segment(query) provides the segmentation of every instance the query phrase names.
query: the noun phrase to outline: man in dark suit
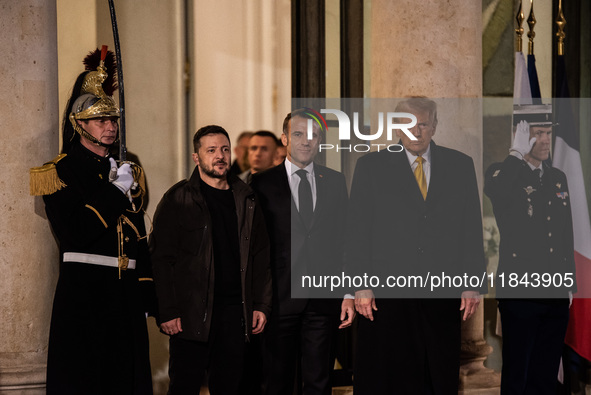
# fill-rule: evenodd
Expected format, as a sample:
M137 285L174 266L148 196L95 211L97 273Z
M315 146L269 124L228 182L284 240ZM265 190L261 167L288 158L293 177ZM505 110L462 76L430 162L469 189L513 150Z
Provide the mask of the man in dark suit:
M289 394L293 393L297 360L301 356L301 376L304 394L331 394L330 374L334 363L333 351L336 329L350 326L355 316L353 299L308 299L300 286L302 274L312 275L324 273L341 274L342 267L343 232L346 212L347 194L345 180L342 174L312 162L318 152L322 132L316 123L313 127L313 138L308 140L307 131L308 119L313 119L305 111L299 110L287 115L283 125L282 143L287 147L287 157L284 163L265 172L256 174L251 184L259 196L266 220L271 240L271 258L273 285L273 309L267 332L263 334L264 394ZM341 323L339 327L339 310Z
M436 103L425 98L412 98L399 103L395 112L408 112L416 115L417 123L410 131L416 140L398 130L397 135L405 149L398 152L382 151L368 154L358 160L351 189L347 250L347 267L355 274L379 275L382 282L385 275L407 276L439 273L482 276L485 270L483 248L480 203L474 166L471 158L457 151L436 145L432 140L437 126ZM447 298L432 298L416 299L416 289L402 289L397 299L379 298L391 296L381 287L356 291L355 308L363 317L359 322L354 381L355 394L457 394L459 375L460 330L461 318L468 319L475 311L480 301L477 289L463 288L449 289L443 293Z
M568 292L576 289L572 220L566 175L561 171L544 163L549 156L552 130L551 107L546 105L516 106L514 114L516 133L510 153L504 161L490 166L485 175L485 193L490 197L501 236L499 264L497 275L497 293L503 333L503 361L501 385L501 394L556 394L557 377L569 316L569 303Z

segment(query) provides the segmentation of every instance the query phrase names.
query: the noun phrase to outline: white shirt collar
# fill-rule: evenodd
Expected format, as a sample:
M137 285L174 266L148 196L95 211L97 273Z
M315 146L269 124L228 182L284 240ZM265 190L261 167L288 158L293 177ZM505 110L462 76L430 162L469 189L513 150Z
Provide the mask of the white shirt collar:
M531 169L533 171L537 169L540 169L540 177L542 176L544 172L543 167L543 162L540 162L540 165L538 166L537 167L530 163L529 161L525 160L528 165Z
M301 169L301 168L294 164L286 157L285 161L285 165L288 177L294 175L297 171ZM314 162L309 163L304 169L305 170L311 175L314 175Z
M431 157L430 144L427 148L426 152L421 155L425 161L429 164L431 163ZM407 150L405 149L406 154L408 159L411 166L414 163L418 156L414 155Z

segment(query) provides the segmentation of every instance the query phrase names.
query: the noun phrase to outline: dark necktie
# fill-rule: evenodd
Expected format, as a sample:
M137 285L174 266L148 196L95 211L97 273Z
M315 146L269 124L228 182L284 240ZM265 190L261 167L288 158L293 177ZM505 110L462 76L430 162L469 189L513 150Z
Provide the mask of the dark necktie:
M533 170L534 175L535 175L534 179L536 180L534 182L538 189L542 187L542 176L541 169L537 168Z
M307 178L308 171L301 169L295 172L300 177L300 181L298 189L299 212L305 223L308 228L311 225L313 216L313 202L311 186Z

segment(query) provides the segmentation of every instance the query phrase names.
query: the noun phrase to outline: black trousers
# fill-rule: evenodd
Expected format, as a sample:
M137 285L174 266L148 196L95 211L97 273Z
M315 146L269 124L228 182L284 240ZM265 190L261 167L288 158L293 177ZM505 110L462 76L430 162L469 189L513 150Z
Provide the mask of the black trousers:
M357 342L354 372L354 395L388 395L393 394L434 395L457 395L458 389L460 358L461 323L460 300L438 299L376 299L377 311L373 312L374 322L358 315Z
M268 395L292 395L295 386L297 393L302 393L306 395L330 395L332 391L330 376L334 365L334 342L338 328L338 317L314 312L307 309L300 314L288 315L275 317L266 330L263 339L263 389L263 394ZM300 391L299 379L295 385L297 365L301 361L300 369L303 386Z
M241 394L240 387L244 368L245 350L245 330L241 305L219 306L214 306L211 329L208 342L200 342L182 339L175 335L170 338L170 350L169 371L170 383L168 395L198 395L201 387L204 383L205 373L209 372L209 390L212 395L224 395Z
M556 393L557 377L569 315L569 309L568 300L558 300L546 303L534 300L522 300L502 299L498 301L501 317L503 340L502 356L503 360L501 383L501 394L505 395L514 394L534 394L539 395Z

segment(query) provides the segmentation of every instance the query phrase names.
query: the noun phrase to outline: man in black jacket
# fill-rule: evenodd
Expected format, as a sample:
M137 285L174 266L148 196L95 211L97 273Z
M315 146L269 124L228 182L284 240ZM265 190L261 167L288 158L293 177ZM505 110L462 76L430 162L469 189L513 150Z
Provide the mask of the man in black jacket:
M156 211L153 232L150 243L155 281L161 316L161 330L170 336L169 394L198 393L204 377L205 371L209 371L209 387L212 394L240 394L239 386L244 366L245 344L250 335L262 332L271 310L271 279L269 263L269 244L263 217L253 191L234 175L227 177L230 161L230 144L227 132L219 126L207 126L198 130L194 137L194 150L193 159L197 166L190 179L179 182L165 194Z
M552 130L551 107L546 105L516 106L514 113L516 132L510 153L504 161L490 166L485 175L485 193L490 197L501 236L496 286L503 333L503 359L501 394L525 393L554 394L556 389L557 376L569 315L568 291L576 291L572 220L566 176L563 172L544 163L549 156Z

